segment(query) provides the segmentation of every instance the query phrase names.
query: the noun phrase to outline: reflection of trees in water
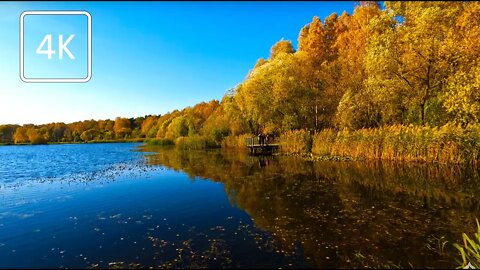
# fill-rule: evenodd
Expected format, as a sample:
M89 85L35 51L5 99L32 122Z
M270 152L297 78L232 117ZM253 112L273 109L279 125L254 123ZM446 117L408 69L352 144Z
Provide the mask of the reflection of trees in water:
M448 246L443 257L435 247L443 235L452 242L460 241L462 231L472 231L475 216L479 211L479 187L474 184L479 178L478 171L452 167L405 164L401 165L374 163L344 162L308 162L298 158L278 156L266 157L253 157L241 152L219 150L198 152L191 151L162 150L148 157L149 164L158 164L188 173L191 178L198 176L223 183L231 202L247 212L259 227L273 233L281 241L282 249L292 251L299 242L304 248L305 258L317 267L374 267L399 265L407 268L410 264L417 266L452 267L458 251Z

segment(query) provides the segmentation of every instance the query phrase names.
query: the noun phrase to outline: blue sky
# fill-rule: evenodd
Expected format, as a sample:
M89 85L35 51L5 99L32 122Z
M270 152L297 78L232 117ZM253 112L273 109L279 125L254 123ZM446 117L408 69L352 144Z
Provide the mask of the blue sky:
M356 2L89 2L0 2L0 124L10 123L14 124L64 122L70 122L89 119L113 119L117 116L134 117L150 114L162 114L213 99L221 99L227 90L240 83L259 57L268 57L270 48L274 43L282 38L290 40L296 48L299 30L316 15L322 19L335 11L340 15L344 10L351 14ZM24 10L86 10L92 15L92 79L87 83L24 83L19 78L19 17ZM35 22L35 28L52 28L51 22ZM42 42L41 36L28 36ZM54 40L53 49L58 44ZM40 70L45 67L32 67ZM71 44L74 49L74 39Z

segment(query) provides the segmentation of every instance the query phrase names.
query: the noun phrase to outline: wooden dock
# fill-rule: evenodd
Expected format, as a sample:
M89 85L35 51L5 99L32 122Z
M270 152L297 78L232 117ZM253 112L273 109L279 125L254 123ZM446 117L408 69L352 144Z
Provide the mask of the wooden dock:
M246 146L249 150L251 155L269 155L273 153L274 152L278 151L279 145L278 143L274 141L270 142L266 142L262 144L260 144L258 138L254 137L251 137L246 139Z

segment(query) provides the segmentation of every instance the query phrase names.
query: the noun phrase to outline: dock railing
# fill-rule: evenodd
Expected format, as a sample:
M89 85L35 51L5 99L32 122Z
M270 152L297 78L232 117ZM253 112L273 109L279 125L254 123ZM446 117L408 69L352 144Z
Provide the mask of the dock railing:
M247 137L246 140L246 145L247 147L256 146L260 146L260 144L258 136L253 136L251 137ZM266 146L269 145L274 145L279 144L278 136L273 138L274 139L270 138L267 141L264 137L264 144L262 144Z

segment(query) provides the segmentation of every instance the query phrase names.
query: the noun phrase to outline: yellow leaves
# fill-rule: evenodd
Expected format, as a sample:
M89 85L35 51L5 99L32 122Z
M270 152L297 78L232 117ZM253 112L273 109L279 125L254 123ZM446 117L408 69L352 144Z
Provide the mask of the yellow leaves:
M131 124L129 119L127 118L118 117L115 119L114 128L113 126L114 132L120 137L118 138L123 138L126 134L131 132Z
M279 55L283 53L290 54L295 52L295 51L291 43L291 41L287 40L283 40L283 37L282 39L272 46L270 53L270 59L274 59ZM259 64L258 61L256 66Z
M449 113L453 114L455 121L460 123L479 122L480 118L480 65L476 65L467 72L463 71L458 71L449 77L447 82L447 91L445 94L444 106Z

